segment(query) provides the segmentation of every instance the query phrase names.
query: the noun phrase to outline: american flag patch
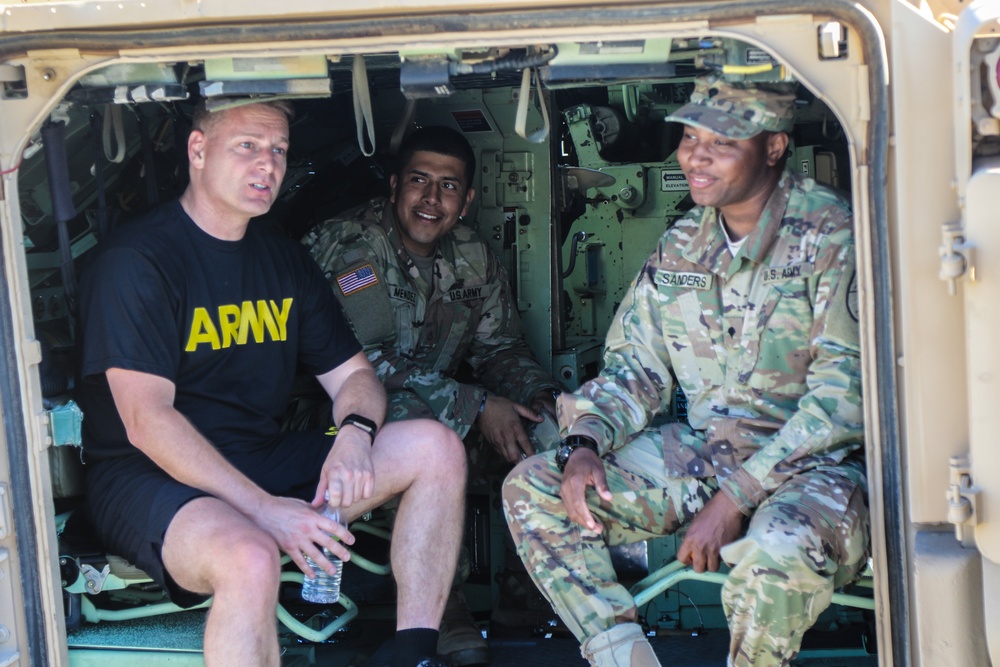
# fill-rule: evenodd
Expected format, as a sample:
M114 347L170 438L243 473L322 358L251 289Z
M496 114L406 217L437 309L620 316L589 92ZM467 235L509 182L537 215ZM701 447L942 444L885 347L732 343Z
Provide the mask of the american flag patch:
M379 283L375 272L371 264L369 264L337 277L337 283L345 297L353 293Z

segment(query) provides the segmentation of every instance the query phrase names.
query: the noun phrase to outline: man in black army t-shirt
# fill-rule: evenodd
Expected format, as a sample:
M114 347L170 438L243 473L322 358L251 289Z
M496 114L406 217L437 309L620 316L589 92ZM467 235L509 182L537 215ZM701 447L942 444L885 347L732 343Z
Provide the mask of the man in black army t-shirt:
M88 460L88 504L99 534L109 548L145 569L182 607L215 596L205 629L204 652L207 665L279 665L275 621L282 551L310 576L307 555L332 574L333 565L321 555L323 546L346 561L353 535L318 512L325 494L349 521L397 495L401 498L392 543L392 564L399 591L394 666L434 665L437 628L457 561L466 465L462 443L453 432L431 420L384 425L385 394L316 265L298 244L250 223L250 218L268 212L285 174L291 106L274 102L251 104L213 113L197 110L188 144L191 182L181 198L122 228L106 245L85 279L81 310L84 345L80 398L87 413L85 443ZM320 431L280 434L279 428L298 365L315 375L333 400L336 440Z

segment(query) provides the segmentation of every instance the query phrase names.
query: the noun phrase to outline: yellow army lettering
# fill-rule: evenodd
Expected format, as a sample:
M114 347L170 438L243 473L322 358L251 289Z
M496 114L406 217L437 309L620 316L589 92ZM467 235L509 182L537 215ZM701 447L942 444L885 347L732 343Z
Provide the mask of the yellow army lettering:
M210 344L213 350L230 347L234 343L238 345L247 345L251 332L253 342L260 343L265 342L265 331L271 341L285 341L287 337L287 322L294 299L288 298L283 300L280 308L274 300L245 301L241 304L220 305L217 310L218 326L207 309L203 307L195 307L189 338L184 351L193 353L200 344Z

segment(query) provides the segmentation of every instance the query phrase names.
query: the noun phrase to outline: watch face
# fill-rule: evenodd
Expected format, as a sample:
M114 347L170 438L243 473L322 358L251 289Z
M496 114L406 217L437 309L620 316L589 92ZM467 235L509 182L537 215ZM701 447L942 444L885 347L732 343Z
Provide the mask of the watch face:
M557 452L556 458L556 462L560 469L564 468L570 456L575 449L575 447L568 445L562 445Z
M350 415L343 420L342 425L350 424L370 434L375 431L375 427L374 422L354 415Z
M370 426L366 425L355 420L348 420L347 424L348 423L370 434L374 430Z
M374 441L377 428L374 422L360 416L352 414L347 416L342 422L340 426L351 425L368 434L372 441Z

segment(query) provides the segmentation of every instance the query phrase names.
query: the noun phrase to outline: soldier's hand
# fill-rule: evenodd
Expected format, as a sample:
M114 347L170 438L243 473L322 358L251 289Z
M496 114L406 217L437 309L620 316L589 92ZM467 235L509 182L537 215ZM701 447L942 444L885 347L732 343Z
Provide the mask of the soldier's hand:
M609 502L613 499L608 487L603 462L597 454L589 449L581 447L572 452L565 468L560 494L567 511L568 518L578 524L594 532L602 532L603 526L590 512L586 499L587 487L593 487L602 499Z
M556 406L556 400L550 390L542 390L535 395L532 401L531 407L535 412L540 413L544 411L550 413L554 419L557 415Z
M309 574L310 569L305 560L307 556L329 574L334 574L335 568L321 551L324 546L335 556L345 561L351 558L346 546L354 543L354 536L343 526L324 517L307 503L294 498L271 497L264 507L255 513L252 520L273 538L283 552L287 553L303 573Z
M330 505L337 507L347 507L363 499L369 498L374 490L374 467L371 454L372 446L367 435L355 429L349 429L337 436L334 445L327 456L320 473L320 479L312 505L319 508L324 502L324 497L328 492Z
M479 428L490 444L510 463L519 462L522 458L535 454L534 449L521 421L522 417L538 423L542 421L542 417L529 408L505 398L491 395L487 399L483 412L479 418Z
M716 493L695 517L688 528L686 536L678 550L678 560L693 567L696 572L701 573L707 569L714 572L720 568L720 549L735 540L741 535L744 516L740 510L722 491Z

